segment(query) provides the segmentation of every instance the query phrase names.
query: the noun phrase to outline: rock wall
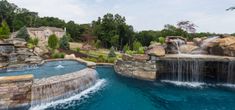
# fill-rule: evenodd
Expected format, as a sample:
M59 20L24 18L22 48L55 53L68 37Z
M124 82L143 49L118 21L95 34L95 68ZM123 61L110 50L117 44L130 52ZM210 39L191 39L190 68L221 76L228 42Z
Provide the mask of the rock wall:
M155 80L157 78L158 74L156 72L156 65L155 61L150 61L148 56L132 56L124 55L123 58L123 60L120 59L115 63L114 68L117 73L124 76L140 79L147 80Z
M24 76L20 76L4 77L0 77L0 109L14 108L22 106L24 106L28 105L31 101L31 89L33 82L33 75L22 75Z

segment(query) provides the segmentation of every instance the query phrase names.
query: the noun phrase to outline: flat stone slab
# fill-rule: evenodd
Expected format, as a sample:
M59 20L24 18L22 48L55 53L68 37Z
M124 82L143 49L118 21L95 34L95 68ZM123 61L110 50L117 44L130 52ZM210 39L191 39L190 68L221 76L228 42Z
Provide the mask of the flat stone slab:
M155 60L180 60L178 59L187 60L196 60L194 59L205 61L224 61L226 62L231 61L235 61L235 57L223 56L207 55L201 55L185 54L168 54L164 57L160 57Z
M15 82L26 81L30 80L28 81L33 80L33 75L31 74L28 75L24 75L16 76L10 76L0 77L0 83L6 83Z

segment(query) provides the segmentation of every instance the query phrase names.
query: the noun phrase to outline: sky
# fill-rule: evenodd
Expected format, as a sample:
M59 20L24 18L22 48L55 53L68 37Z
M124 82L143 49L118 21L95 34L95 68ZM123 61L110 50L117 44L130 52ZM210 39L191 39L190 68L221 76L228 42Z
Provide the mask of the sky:
M135 31L150 30L162 30L165 24L172 24L176 25L180 21L184 20L188 20L192 22L197 25L197 32L205 32L228 33L235 33L235 11L226 11L226 9L232 6L235 6L235 0L7 0L10 2L14 3L22 8L26 8L32 11L38 12L41 17L45 16L49 16L58 17L67 21L72 20L80 24L87 23L91 23L91 21L96 20L99 16L103 16L107 13L119 14L126 17L126 22L134 27Z

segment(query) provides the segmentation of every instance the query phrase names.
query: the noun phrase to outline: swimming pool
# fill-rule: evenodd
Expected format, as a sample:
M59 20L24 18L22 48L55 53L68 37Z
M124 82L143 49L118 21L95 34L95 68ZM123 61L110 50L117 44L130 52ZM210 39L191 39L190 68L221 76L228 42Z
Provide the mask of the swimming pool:
M116 74L112 67L97 67L97 71L99 75L100 79L94 86L86 90L67 99L65 99L35 108L35 110L45 109L48 110L235 110L235 92L233 88L228 88L223 86L215 85L201 84L187 83L181 83L162 81L150 82L137 80L120 76Z
M43 64L39 66L37 66L33 68L26 68L21 71L15 71L9 70L11 71L7 72L0 73L0 77L3 76L15 76L29 74L33 74L34 76L34 78L38 79L50 77L50 76L61 75L73 72L78 71L82 69L86 68L85 64L83 64L77 61L69 60L62 60L58 61L48 61Z

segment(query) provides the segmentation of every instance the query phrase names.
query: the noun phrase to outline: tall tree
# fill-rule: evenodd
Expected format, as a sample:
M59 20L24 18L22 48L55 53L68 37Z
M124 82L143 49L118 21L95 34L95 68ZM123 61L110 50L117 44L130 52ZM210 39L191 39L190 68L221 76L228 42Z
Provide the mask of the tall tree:
M197 26L193 23L189 21L181 21L177 23L177 25L179 28L184 30L188 32L189 33L195 33L196 32L196 28Z
M5 20L1 23L0 32L0 39L8 38L10 33L10 30L8 25L6 21Z
M55 49L56 49L58 45L58 39L56 35L54 34L52 35L50 35L48 41L48 45L53 51L53 53Z
M25 26L21 28L17 34L16 37L19 38L25 39L27 42L30 38L30 37L27 30L26 26Z

